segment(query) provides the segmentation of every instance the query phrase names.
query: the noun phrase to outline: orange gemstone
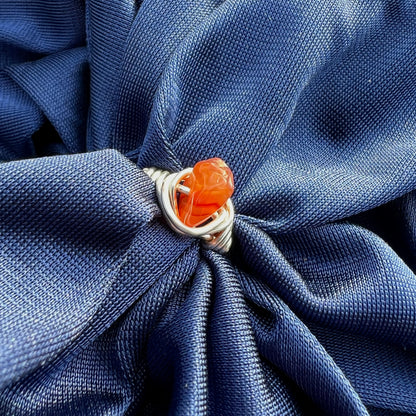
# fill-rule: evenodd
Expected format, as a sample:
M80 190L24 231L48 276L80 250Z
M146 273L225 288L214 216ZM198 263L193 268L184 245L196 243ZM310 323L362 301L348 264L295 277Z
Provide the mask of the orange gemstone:
M188 195L181 193L179 197L177 215L185 225L193 227L201 224L211 217L214 213L226 203L233 193L234 189L234 184L233 175L230 169L222 159L218 158L214 158L198 162L194 167L192 173L184 180L183 185L191 189Z

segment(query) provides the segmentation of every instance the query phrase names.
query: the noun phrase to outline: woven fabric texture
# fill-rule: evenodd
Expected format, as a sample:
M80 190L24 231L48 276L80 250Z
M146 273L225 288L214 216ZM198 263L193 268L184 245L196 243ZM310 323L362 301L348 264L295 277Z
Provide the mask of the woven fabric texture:
M404 416L416 414L416 2L412 0L341 1L333 0L0 0L0 414L5 416L262 415ZM141 168L154 166L176 172L210 156L223 158L234 172L236 216L232 251L226 256L201 248L199 241L174 234L161 216L153 184Z

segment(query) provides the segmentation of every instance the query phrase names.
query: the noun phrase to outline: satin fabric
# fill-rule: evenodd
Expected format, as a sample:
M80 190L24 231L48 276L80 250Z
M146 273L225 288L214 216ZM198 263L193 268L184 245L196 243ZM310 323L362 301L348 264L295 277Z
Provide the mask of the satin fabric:
M0 160L0 413L4 415L364 415L387 416L416 414L416 374L415 357L416 323L416 47L416 5L415 1L203 0L143 0L2 0L0 4ZM232 251L226 256L202 249L198 241L172 233L161 216L152 181L140 170L148 165L176 171L211 157L222 157L234 172L236 189L233 201L237 210Z

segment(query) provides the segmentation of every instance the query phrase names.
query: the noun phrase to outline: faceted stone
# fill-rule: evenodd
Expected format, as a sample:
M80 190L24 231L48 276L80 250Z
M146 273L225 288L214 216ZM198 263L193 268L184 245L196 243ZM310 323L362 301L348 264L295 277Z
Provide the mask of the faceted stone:
M234 189L234 184L233 175L230 169L222 159L218 158L214 158L198 162L194 167L192 173L184 180L183 185L191 189L188 195L181 193L179 197L177 215L185 225L192 227L198 226L203 223L208 219L220 208L226 203L233 193Z

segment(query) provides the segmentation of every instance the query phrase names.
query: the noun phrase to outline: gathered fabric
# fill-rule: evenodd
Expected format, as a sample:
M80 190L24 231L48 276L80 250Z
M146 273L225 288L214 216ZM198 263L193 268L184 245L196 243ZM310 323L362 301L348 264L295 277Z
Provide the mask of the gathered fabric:
M401 416L416 415L416 4L414 0L355 1L351 0L0 0L0 414L13 416L50 415L266 415ZM142 169L154 166L175 173L213 156L225 160L235 179L233 245L225 255L204 248L199 240L174 233L167 225L158 205L154 184Z

